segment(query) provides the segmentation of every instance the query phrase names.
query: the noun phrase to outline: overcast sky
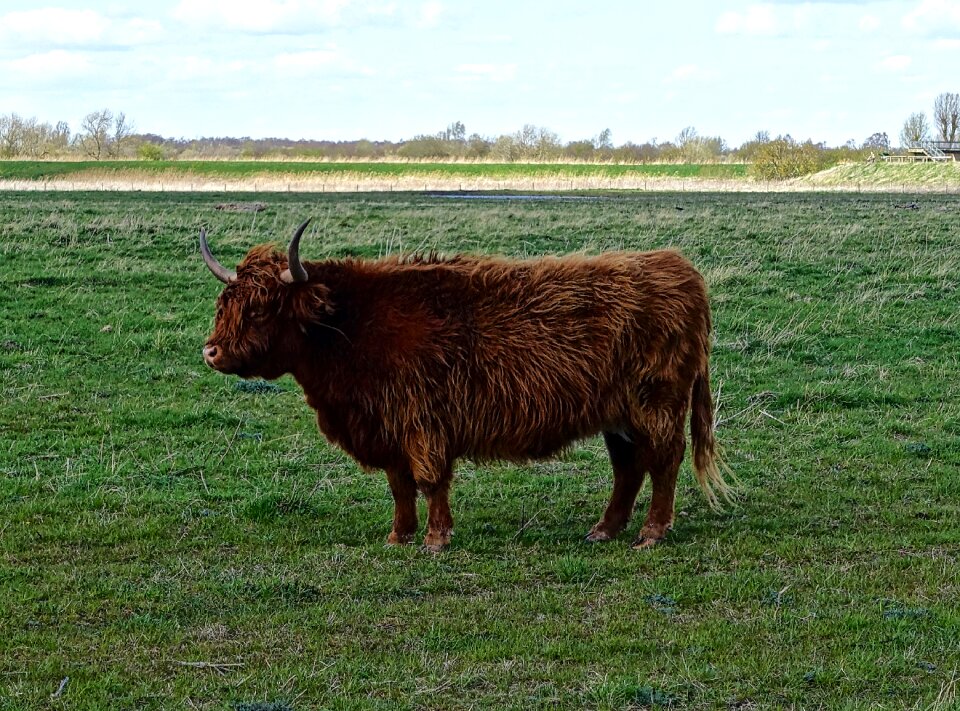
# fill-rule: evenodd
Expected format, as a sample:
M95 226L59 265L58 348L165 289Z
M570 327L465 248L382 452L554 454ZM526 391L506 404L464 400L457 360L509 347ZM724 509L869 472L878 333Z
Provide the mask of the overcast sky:
M84 115L102 107L125 112L137 130L172 137L227 136L396 140L439 131L455 120L487 138L514 132L527 123L551 129L564 141L589 138L610 127L614 143L673 140L686 125L736 146L762 130L837 145L886 131L895 145L905 117L921 110L931 119L933 99L944 91L960 92L960 0L809 2L568 0L153 0L144 3L107 0L0 0L0 114L17 113L51 123L65 119L76 132Z

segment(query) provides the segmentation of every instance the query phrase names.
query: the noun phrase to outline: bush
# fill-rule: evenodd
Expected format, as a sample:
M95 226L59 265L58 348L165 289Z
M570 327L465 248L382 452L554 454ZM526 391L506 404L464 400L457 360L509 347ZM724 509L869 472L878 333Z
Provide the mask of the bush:
M816 172L827 166L828 162L824 149L810 141L798 143L788 136L760 144L756 147L751 172L755 177L765 180L785 180Z
M137 150L137 155L140 160L149 160L158 161L164 159L164 150L159 146L152 143L141 143Z

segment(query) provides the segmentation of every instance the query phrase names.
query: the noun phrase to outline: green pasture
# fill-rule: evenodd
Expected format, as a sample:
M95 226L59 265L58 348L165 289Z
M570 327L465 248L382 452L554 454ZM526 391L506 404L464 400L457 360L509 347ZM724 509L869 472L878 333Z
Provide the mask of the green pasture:
M256 195L268 208L259 213L217 211L216 204L251 199L249 194L0 193L0 710L13 709L643 709L955 709L960 701L960 199L950 195L725 194L614 194L529 200L411 195ZM230 266L257 242L285 240L306 216L315 219L300 249L308 260L430 250L517 255L677 246L701 268L711 286L715 325L713 376L720 440L742 490L740 504L712 512L683 464L675 531L653 551L630 550L642 513L620 540L590 546L582 540L605 506L612 479L601 441L583 441L558 460L518 465L460 463L453 495L456 536L444 555L384 546L393 511L386 481L324 443L294 381L243 381L207 370L200 357L220 287L198 257L197 233L204 225L219 260Z
M57 178L77 178L89 173L99 176L123 175L133 172L150 175L233 179L262 176L322 176L332 179L342 176L354 176L386 178L404 176L487 177L494 179L537 177L543 176L612 178L625 176L687 178L739 179L747 176L747 166L743 164L565 164L495 163L345 162L273 161L213 161L209 160L157 161L118 160L114 161L0 161L0 179L15 180L45 180Z

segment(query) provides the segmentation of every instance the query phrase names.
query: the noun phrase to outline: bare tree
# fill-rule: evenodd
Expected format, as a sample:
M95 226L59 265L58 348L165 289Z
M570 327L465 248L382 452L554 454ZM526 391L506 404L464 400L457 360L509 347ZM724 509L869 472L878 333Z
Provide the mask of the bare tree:
M532 124L525 124L522 128L513 135L515 146L521 157L528 158L534 153L536 149L538 128Z
M451 141L464 142L466 139L466 133L464 123L457 121L450 124L442 134L443 140Z
M467 141L467 156L474 158L481 158L485 157L490 153L492 146L491 142L483 138L480 134L475 133L470 135Z
M559 154L561 148L561 144L558 135L545 127L538 128L536 139L536 149L535 156L537 160L548 160L555 159Z
M35 158L43 158L48 155L50 147L50 136L52 129L50 125L39 123L36 118L24 119L21 125L21 141L19 149L19 155Z
M52 137L54 143L57 148L64 151L69 145L71 132L68 124L64 121L59 121L55 126L53 130Z
M593 147L598 150L612 150L614 146L612 140L612 132L610 128L605 128L600 133L593 141Z
M548 160L556 158L560 154L561 145L557 135L545 127L538 127L532 124L525 124L522 128L510 137L512 141L511 148L511 160ZM497 144L493 148L499 152Z
M124 147L128 142L133 133L134 129L132 122L128 121L124 112L120 112L115 115L113 126L113 131L109 146L109 154L113 157L119 157L122 153Z
M958 127L960 127L960 93L941 93L934 101L934 124L939 136L940 140L954 142L958 140Z
M0 116L0 156L5 157L15 157L19 155L22 148L24 127L22 118L16 112L9 115Z
M100 160L106 152L110 138L110 133L113 122L113 113L109 109L97 110L86 115L81 124L81 131L78 135L78 142L85 153L96 160Z
M717 159L727 147L722 138L700 136L694 126L688 126L683 129L675 141L679 157L685 162L692 163L700 163Z
M876 132L863 141L862 149L877 151L889 151L890 147L890 142L886 133Z
M123 112L115 113L108 109L103 109L88 114L82 121L80 131L75 138L75 142L85 154L99 161L105 157L120 157L133 135L134 127Z
M494 141L489 154L493 159L502 162L510 162L516 160L520 154L520 149L512 135L501 135Z
M919 112L910 115L904 123L900 133L900 138L901 146L905 148L910 147L924 140L927 140L929 136L929 126L925 113Z
M698 137L698 133L695 127L691 126L687 126L680 132L675 140L676 145L681 148L696 141Z

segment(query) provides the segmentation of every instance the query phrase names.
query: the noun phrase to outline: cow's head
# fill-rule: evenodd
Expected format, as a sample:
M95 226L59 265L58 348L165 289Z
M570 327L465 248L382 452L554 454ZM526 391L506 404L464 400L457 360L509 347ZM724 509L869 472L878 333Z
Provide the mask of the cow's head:
M224 267L213 257L206 240L205 229L200 232L200 248L204 260L210 271L227 286L218 298L214 330L203 349L203 357L208 366L222 372L247 377L275 378L292 370L304 338L333 311L328 289L322 284L311 282L308 268L299 260L299 242L309 220L297 228L285 256L269 245L261 245L250 250L234 272Z

